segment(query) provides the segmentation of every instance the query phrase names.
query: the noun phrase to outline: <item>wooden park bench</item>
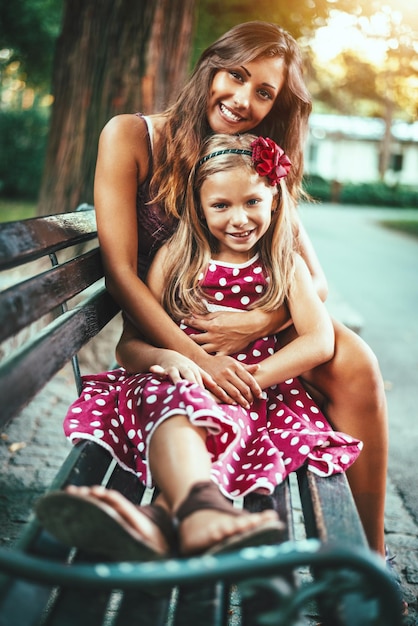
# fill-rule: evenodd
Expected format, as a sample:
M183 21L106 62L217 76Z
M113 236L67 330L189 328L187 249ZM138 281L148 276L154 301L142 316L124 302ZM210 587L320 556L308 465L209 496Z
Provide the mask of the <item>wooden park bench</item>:
M275 508L287 527L285 541L279 545L245 549L228 554L147 562L104 563L87 554L63 546L39 526L35 516L31 517L15 546L0 548L0 626L205 626L321 624L330 626L345 624L351 626L400 624L398 592L383 562L369 550L345 475L321 478L302 468L297 474L276 489L274 496L252 495L244 500L249 509ZM1 427L18 418L21 411L56 373L72 359L78 391L81 383L77 354L120 310L105 289L99 248L97 244L95 216L91 206L82 211L0 224L0 270L9 272L18 267L25 276L24 264L48 261L50 266L0 292L0 339L8 345L8 352L0 366ZM143 489L133 475L119 468L104 449L91 442L83 442L72 449L50 488L59 489L69 484L102 484L120 491L134 502L141 501ZM294 527L300 525L301 510L292 506L292 500L301 503L305 535L295 540ZM14 340L40 319L45 326L20 341Z

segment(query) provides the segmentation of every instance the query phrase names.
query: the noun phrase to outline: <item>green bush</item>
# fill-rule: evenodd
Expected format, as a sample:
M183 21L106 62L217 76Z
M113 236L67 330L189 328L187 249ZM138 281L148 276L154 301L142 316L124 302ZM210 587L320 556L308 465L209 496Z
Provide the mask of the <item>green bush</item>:
M418 207L418 192L410 188L404 186L398 185L391 187L380 182L379 183L351 184L344 185L341 192L340 202L346 204L363 204L377 206L384 206L406 208L414 208Z
M351 183L339 184L339 183L327 181L318 176L306 176L304 180L304 188L312 198L325 202L338 202L342 204L364 205L373 206L408 208L418 208L418 191L412 188L400 185L391 187L381 182L357 184Z
M304 177L303 183L303 187L306 192L315 200L319 200L327 202L331 201L331 186L330 182L316 175L310 175Z
M23 198L33 200L37 198L41 180L45 154L48 129L48 109L30 109L19 111L0 111L0 195L9 198Z

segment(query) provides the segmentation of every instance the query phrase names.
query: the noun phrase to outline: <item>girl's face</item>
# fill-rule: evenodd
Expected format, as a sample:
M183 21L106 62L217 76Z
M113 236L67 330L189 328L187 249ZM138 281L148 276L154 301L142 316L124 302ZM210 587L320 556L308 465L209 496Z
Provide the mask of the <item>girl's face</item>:
M268 229L271 222L271 216L274 209L277 189L269 185L266 179L255 173L249 175L247 168L236 168L218 172L206 178L200 190L200 201L206 223L209 230L218 243L217 251L214 256L218 260L231 263L241 263L247 261L256 251L258 242Z
M270 111L285 81L286 69L283 57L262 57L231 69L218 70L214 77L208 98L207 113L207 120L213 132L218 133L236 134L247 132L256 127L266 116Z

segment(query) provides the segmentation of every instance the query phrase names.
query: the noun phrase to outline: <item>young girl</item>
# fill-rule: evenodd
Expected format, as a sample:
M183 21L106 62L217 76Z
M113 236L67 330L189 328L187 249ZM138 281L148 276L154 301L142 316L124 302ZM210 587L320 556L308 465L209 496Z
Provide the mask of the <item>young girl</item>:
M291 163L280 147L266 137L215 135L206 143L203 154L191 172L181 220L174 236L157 252L146 280L153 294L186 333L193 330L182 322L188 315L217 309L271 311L287 304L298 336L284 347L279 347L275 334L258 339L234 356L239 362L253 365L253 376L264 393L247 410L240 405L221 404L199 384L200 371L180 353L142 343L141 370L154 372L130 375L123 369L86 379L81 398L72 405L64 425L69 440L92 439L107 448L125 468L135 472L140 480L149 486L157 485L162 495L164 509L152 505L145 510L154 522L154 534L142 507L135 510L134 554L145 549L147 556L167 555L171 539L167 517L178 518L180 554L198 553L269 541L279 537L280 525L272 512L257 515L238 513L222 497L242 497L255 490L270 493L290 473L306 462L311 470L323 476L346 470L358 457L362 443L347 435L333 431L296 376L332 357L335 337L331 321L315 290L304 260L294 250L291 214L292 200L283 181ZM115 528L115 515L106 510L107 498L93 500L90 493L75 488L69 493L50 494L38 504L38 514L44 525L66 542L114 556L114 544L102 540L110 525ZM122 517L118 533L120 546L128 539L122 558L132 558L131 546L133 538ZM163 526L152 512L169 511Z

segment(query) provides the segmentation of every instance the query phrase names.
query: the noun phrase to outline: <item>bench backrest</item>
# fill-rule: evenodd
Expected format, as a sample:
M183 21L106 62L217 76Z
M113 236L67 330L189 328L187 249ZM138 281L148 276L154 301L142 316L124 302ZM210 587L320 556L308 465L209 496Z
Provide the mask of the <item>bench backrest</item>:
M0 340L3 360L0 365L0 426L8 421L22 409L33 397L71 358L78 388L81 383L76 353L107 324L118 312L119 308L106 290L103 278L103 269L97 239L94 207L85 204L76 212L0 224Z

